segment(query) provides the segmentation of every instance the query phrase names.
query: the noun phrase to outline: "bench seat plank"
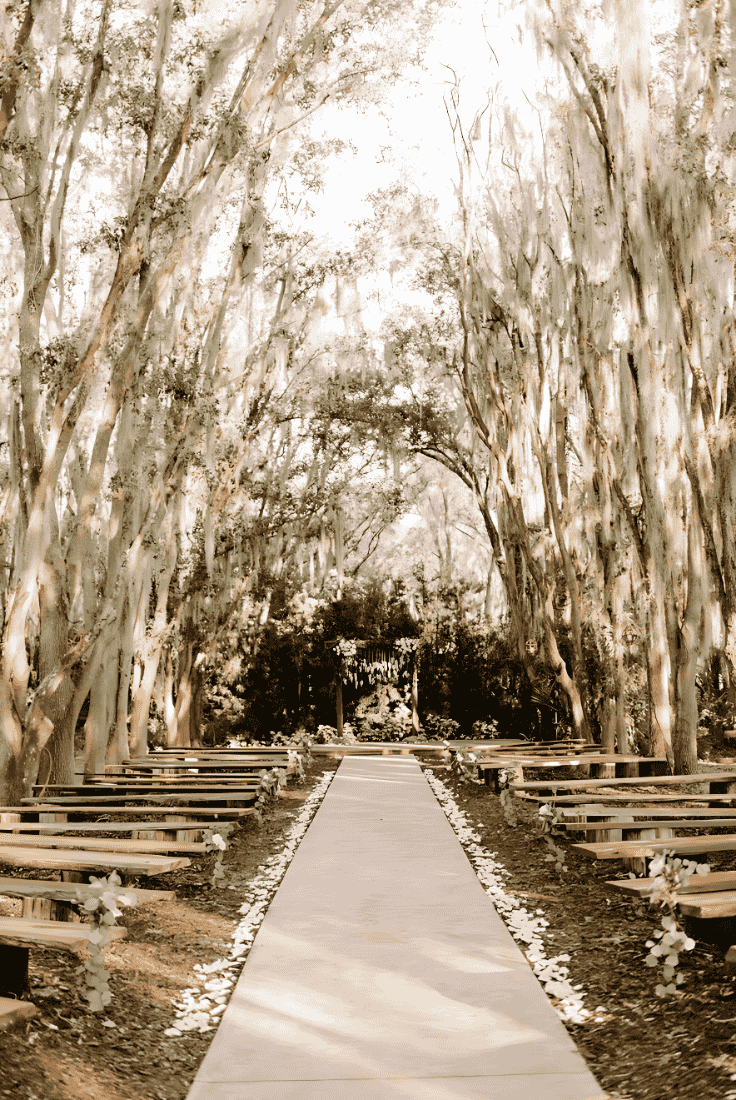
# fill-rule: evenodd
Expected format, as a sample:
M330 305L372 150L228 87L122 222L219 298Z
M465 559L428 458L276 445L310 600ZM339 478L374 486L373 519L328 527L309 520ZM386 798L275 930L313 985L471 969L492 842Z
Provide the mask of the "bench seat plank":
M76 924L32 918L20 918L0 917L0 943L8 945L24 947L34 946L53 947L74 951L87 943L92 927L86 924ZM109 930L110 939L126 939L127 931L124 927L112 926Z
M530 755L510 753L477 760L479 768L495 768L507 765L521 765L525 767L568 767L587 766L593 764L608 764L655 763L666 762L666 758L641 757L636 755L604 754L586 754L564 755L559 754L543 755Z
M31 835L19 835L0 833L0 852L7 847L78 849L82 846L85 851L98 851L132 853L152 853L165 854L170 852L188 854L205 854L208 848L204 842L190 842L164 838L154 839L103 838L54 835L47 836Z
M39 786L40 795L33 797L44 797L55 801L61 797L97 798L97 797L120 796L133 798L137 796L146 797L150 794L158 796L180 795L235 794L249 793L257 790L258 784L221 782L196 784L163 784L158 782L150 783L144 780L115 783L85 784L81 787L72 785L43 788Z
M199 817L209 817L231 819L252 815L254 811L252 807L197 807L193 809L186 806L162 806L114 806L111 811L116 817L133 818L137 816L170 816L188 818L194 813ZM43 800L34 801L33 806L0 807L0 819L4 815L22 815L35 818L41 813L54 813L93 814L99 817L105 816L105 806L98 804L75 805L72 809ZM172 826L180 827L175 822Z
M98 852L77 850L26 848L19 846L1 845L0 850L0 864L5 864L46 870L109 871L116 870L122 874L141 875L155 875L185 868L190 865L190 860L183 856L168 856L144 853L124 853L106 850Z
M167 792L161 794L141 792L136 792L124 795L101 793L97 794L93 793L83 796L61 796L52 799L32 797L21 799L25 809L37 807L43 804L45 809L51 810L62 809L76 805L125 806L129 801L138 802L148 802L164 806L170 802L176 805L189 805L200 802L211 803L235 801L246 802L255 800L255 788L225 792L219 791L186 794Z
M722 827L733 827L736 823L736 818L710 818L706 819L698 818L692 819L677 817L669 819L626 819L615 817L604 820L597 820L590 822L561 822L560 824L567 832L586 831L593 831L600 832L610 830L640 830L646 828L668 828L691 829Z
M736 871L726 871L724 872L710 872L705 875L692 874L686 886L680 887L679 894L711 893L723 890L736 890ZM640 877L642 878L607 880L606 885L611 886L627 894L644 897L654 881L652 877Z
M601 787L619 788L633 786L671 785L672 786L730 782L736 783L736 771L732 770L691 775L679 775L607 779L543 780L516 782L510 783L511 789L528 791L554 789L573 791Z
M98 896L95 888L83 883L60 882L0 876L0 895L7 897L18 897L73 902L81 895ZM135 905L142 905L152 902L174 900L176 896L174 891L127 886L123 888L126 894L135 896Z
M736 850L736 834L726 834L700 837L685 837L673 836L663 839L616 841L593 843L572 843L572 849L593 859L620 859L634 857L645 857L651 852L674 851L681 855L704 854L714 852Z
M678 900L678 907L683 915L705 919L717 919L736 915L736 890L726 891L725 890L712 893L693 894Z
M30 1002L22 1000L18 1000L6 997L0 997L0 1030L8 1028L23 1020L31 1017L36 1014L37 1010L35 1005Z
M577 816L594 817L609 817L613 814L617 813L623 816L638 817L642 820L671 817L699 819L705 822L712 818L722 817L736 820L736 808L720 807L696 807L672 805L664 806L634 805L630 806L621 804L612 805L583 803L573 808L563 808L561 812L564 818Z
M596 789L594 797L600 802L612 805L630 805L658 803L662 805L673 803L683 804L722 803L733 804L736 800L736 793L694 793L690 792L646 793L627 792L623 793L611 793ZM549 793L542 795L531 792L514 790L516 798L539 805L552 802L556 805L574 806L587 803L592 796L586 793L563 795ZM651 782L650 778L640 778L635 781L643 786ZM608 785L618 784L619 780L607 780Z
M120 833L132 833L156 830L170 832L185 830L207 830L212 826L212 822L185 819L168 822L157 821L111 822L0 822L0 836L28 834L46 836L58 834L80 836L101 832Z

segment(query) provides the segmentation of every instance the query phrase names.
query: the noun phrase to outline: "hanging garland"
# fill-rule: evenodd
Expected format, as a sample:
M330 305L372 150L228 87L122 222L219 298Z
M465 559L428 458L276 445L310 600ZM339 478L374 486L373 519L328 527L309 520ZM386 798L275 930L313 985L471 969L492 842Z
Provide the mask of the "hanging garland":
M363 642L341 639L333 646L333 651L338 660L341 680L358 688L389 682L397 679L404 668L413 661L418 648L418 638L401 638L390 644Z

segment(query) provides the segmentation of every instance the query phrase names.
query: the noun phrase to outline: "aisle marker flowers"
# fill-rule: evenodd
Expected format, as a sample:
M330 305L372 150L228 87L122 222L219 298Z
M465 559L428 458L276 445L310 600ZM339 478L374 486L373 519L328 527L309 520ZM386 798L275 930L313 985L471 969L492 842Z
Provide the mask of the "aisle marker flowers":
M251 880L245 901L240 908L242 917L231 936L233 942L227 957L208 964L194 964L200 984L183 990L179 1001L173 1001L176 1011L174 1023L163 1033L168 1037L179 1037L188 1032L204 1033L212 1030L224 1012L241 967L248 953L271 900L332 780L334 772L325 772L305 801L299 814L286 834L285 842L279 854L272 856L258 868L258 874Z
M518 899L504 891L503 880L511 874L500 862L479 843L481 838L469 824L465 814L458 808L449 790L431 771L427 770L425 774L430 785L474 868L476 874L513 937L519 942L536 976L549 996L557 1000L556 1011L565 1023L582 1024L590 1018L590 1012L583 1007L584 994L580 991L581 987L572 985L569 979L569 954L561 954L548 959L542 937L549 924L542 909L536 909L533 913L522 906Z

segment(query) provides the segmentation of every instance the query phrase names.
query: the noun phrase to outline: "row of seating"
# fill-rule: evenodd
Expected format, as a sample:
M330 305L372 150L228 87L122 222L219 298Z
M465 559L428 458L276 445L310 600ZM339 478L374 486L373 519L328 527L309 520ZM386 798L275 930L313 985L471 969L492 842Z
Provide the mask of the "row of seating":
M236 751L184 750L152 753L107 769L103 775L87 775L81 784L39 786L17 806L0 807L0 868L19 872L0 877L0 896L22 899L21 917L0 916L0 1026L33 1009L23 998L29 996L28 955L35 946L76 951L88 941L90 926L80 922L79 907L95 891L88 878L116 871L137 904L174 898L174 891L127 886L128 881L167 874L190 866L190 857L202 856L207 850L203 833L222 822L236 822L253 813L259 789L260 772L277 767L292 775L297 764L294 751L243 748ZM21 873L27 869L58 873L59 879L26 877ZM125 937L125 928L113 928L113 938Z
M127 886L131 880L162 875L189 867L190 858L205 854L204 833L219 823L237 822L254 812L262 770L283 768L289 778L296 768L296 752L285 747L222 746L203 749L166 748L131 759L72 785L48 784L35 786L33 796L21 800L21 805L0 807L0 870L17 869L19 874L0 876L0 896L22 899L21 917L0 917L0 1027L33 1007L17 999L28 994L28 952L38 946L75 951L86 941L90 927L79 922L78 906L94 891L88 884L90 876L117 872L138 904L174 898L173 891ZM368 744L312 746L315 756L438 754L446 752L444 743L377 742ZM59 879L23 877L24 870L55 872Z
M667 775L664 759L600 754L596 746L574 745L525 744L511 748L496 743L476 752L479 777L499 788L499 775L505 770L510 791L519 799L536 804L552 803L559 811L561 829L570 834L584 834L571 845L572 849L592 860L619 861L639 878L610 879L609 886L624 893L645 896L653 880L647 876L649 862L657 852L672 851L685 858L709 857L717 853L736 851L736 768L711 768L696 775ZM715 921L736 916L736 870L694 876L681 891L680 910L687 917ZM530 778L539 769L575 768L577 778ZM736 962L736 946L731 951Z

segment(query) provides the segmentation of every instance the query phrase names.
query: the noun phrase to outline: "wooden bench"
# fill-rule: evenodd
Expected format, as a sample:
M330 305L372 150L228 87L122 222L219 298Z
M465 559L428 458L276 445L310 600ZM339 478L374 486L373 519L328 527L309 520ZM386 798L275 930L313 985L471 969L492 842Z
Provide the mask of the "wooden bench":
M608 841L597 843L573 843L570 848L595 860L614 859L624 860L636 872L646 871L647 864L653 854L664 851L673 851L680 855L688 857L696 855L727 851L736 851L736 834L698 836L694 837L669 836L661 839L645 839L618 841Z
M30 1002L0 996L0 1030L5 1030L35 1015L37 1010L35 1005Z
M178 836L178 832L196 833L201 839L201 833L210 828L212 823L184 818L169 823L157 821L119 822L0 822L0 835L19 835L26 834L43 836L64 835L85 837L95 833L130 834L134 840L139 833L156 832L155 839L167 837L171 839L187 839Z
M0 833L0 855L8 847L79 849L82 845L85 851L94 851L130 853L156 853L160 854L175 853L190 855L207 853L207 845L203 842L181 841L164 837L160 838L107 838L70 836L54 834L50 835L12 834Z
M736 821L735 817L710 817L706 818L676 817L663 818L605 817L601 821L589 822L559 822L566 833L594 833L593 839L595 843L617 843L635 839L642 840L642 832L653 839L664 837L671 838L673 828L682 829L709 828L734 828Z
M736 916L736 871L712 872L705 875L692 875L687 884L678 890L678 908L686 920L687 927L700 938L718 941L724 939L717 923ZM627 894L646 899L654 881L651 877L629 880L610 880L607 884ZM736 947L730 947L726 957L727 962L736 963ZM705 923L698 927L696 921ZM730 961L729 953L733 953Z
M188 817L195 811L197 816L230 819L247 816L254 812L252 807L197 807L193 809L184 804L172 806L166 805L166 800L162 800L161 805L143 806L116 806L111 810L116 816L130 818L147 815L152 817L159 815L169 817ZM105 816L105 807L97 802L91 804L82 799L70 810L54 801L43 799L32 799L32 804L13 807L0 807L0 823L5 819L21 816L38 818L40 814L61 812L65 814Z
M228 795L255 792L258 787L258 783L250 783L226 781L191 783L153 781L126 779L119 782L110 782L86 784L81 787L72 785L38 786L40 794L33 796L55 801L63 797L72 797L83 798L87 800L111 796L143 797L149 794L161 797L172 795L205 795L210 793Z
M201 803L209 804L216 803L227 804L231 802L243 804L252 804L256 797L255 787L224 792L221 789L188 794L169 792L158 794L151 792L134 792L128 795L93 793L76 796L61 796L50 799L31 797L21 799L24 809L43 806L45 810L69 809L75 806L89 806L96 807L98 812L107 807L117 812L117 808L125 808L129 802L146 802L164 807L170 804L189 806Z
M66 921L74 920L76 907L86 898L97 896L97 889L82 882L51 881L0 876L0 896L22 899L21 916ZM148 889L139 887L125 887L125 893L134 897L136 905L144 905L155 901L173 900L176 896L174 891Z
M660 776L665 774L667 767L666 758L641 757L634 755L604 754L587 753L578 755L520 756L505 756L477 761L478 776L484 779L486 785L493 785L498 793L500 787L499 772L503 770L514 772L514 779L510 785L515 789L522 783L524 769L533 769L557 767L589 767L593 778L604 768L614 769L615 773L608 779Z
M162 874L190 866L190 860L183 856L168 856L156 854L130 852L125 853L108 850L96 851L79 849L69 850L48 847L40 848L17 846L2 844L0 848L0 864L46 870L108 873L115 870L122 876L146 876Z
M0 917L0 996L25 997L30 992L28 971L29 949L33 947L51 948L75 952L87 945L92 929L90 925L63 923L58 921L29 918ZM127 933L125 928L113 926L109 929L109 939L118 940L125 938Z
M736 871L726 871L724 872L710 872L705 875L693 874L686 885L682 886L678 892L678 896L697 894L710 894L716 892L736 890ZM608 880L606 884L626 894L645 899L655 880L649 877Z
M733 804L736 800L736 794L702 794L689 792L653 793L638 793L634 792L614 793L598 789L595 793L595 798L599 802L613 806L625 804L632 807L638 804L658 803L662 805L674 803L695 805L705 803L709 805ZM555 805L574 806L586 803L593 797L586 793L568 795L550 794L538 794L531 792L514 790L515 796L521 800L540 805L553 801ZM643 786L650 780L638 780L639 784ZM610 786L613 781L609 780L606 783Z
M673 805L666 806L641 804L627 805L619 803L608 805L604 803L583 803L574 807L565 807L560 811L564 820L572 820L608 817L614 812L642 820L651 820L673 816L684 819L699 819L707 822L711 818L722 817L736 819L736 808L721 808Z
M509 786L516 792L535 792L548 791L555 793L560 791L572 793L585 790L601 788L614 788L620 793L628 787L649 787L655 785L684 786L708 784L709 792L713 794L721 793L726 794L731 793L736 800L736 770L686 775L652 776L643 781L641 777L609 779L544 780L513 782Z

